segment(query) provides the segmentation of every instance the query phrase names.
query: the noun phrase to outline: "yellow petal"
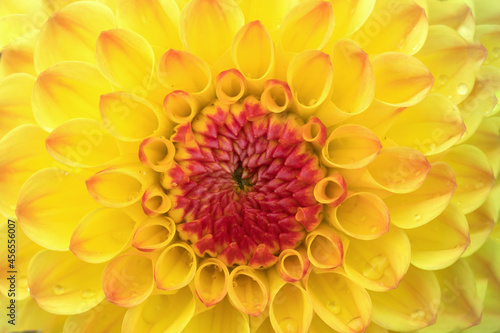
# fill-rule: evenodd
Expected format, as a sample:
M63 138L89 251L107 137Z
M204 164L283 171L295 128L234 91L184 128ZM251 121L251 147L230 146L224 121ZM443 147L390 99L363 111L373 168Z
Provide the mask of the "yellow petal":
M234 69L230 69L219 74L216 79L216 96L222 103L227 104L234 104L239 100L245 95L246 85L246 81L244 77L238 70Z
M134 234L133 241L133 246L142 251L154 251L162 248L168 245L173 239L175 235L175 223L169 218L164 216L160 216L147 219L138 227Z
M150 258L137 254L132 253L117 257L108 263L102 275L102 287L106 296L107 301L122 307L130 307L138 305L148 298L154 287L153 270L153 266Z
M409 54L413 54L421 48L426 39L428 30L428 24L424 9L418 5L414 1L404 0L396 2L389 0L378 0L370 16L365 23L352 37L368 54L378 54L386 52L395 51Z
M498 177L500 170L500 145L498 145L500 137L500 117L491 117L493 118L484 119L477 129L473 136L467 141L467 143L475 146L482 150L488 158L492 167L495 177Z
M495 208L494 199L494 193L491 193L489 197L482 206L465 216L468 223L470 235L470 243L463 255L463 257L468 256L474 253L487 241L494 227L498 212Z
M0 79L0 137L2 137L8 132L18 126L24 124L34 124L35 122L31 107L31 95L36 78L28 74L20 73L16 74L13 74Z
M372 64L376 82L375 89L375 98L380 101L391 105L408 107L416 104L423 100L433 86L434 78L424 64L414 57L398 53L388 52L375 57L372 61Z
M291 105L293 98L290 88L286 82L275 80L268 80L265 85L264 91L262 92L261 99L262 106L267 109L271 112L275 113L279 113L284 111L288 109Z
M129 216L119 209L103 208L98 208L85 216L76 227L71 237L70 250L79 258L84 261L91 263L100 263L110 260L126 248L130 243L132 233L136 223Z
M454 263L463 253L470 243L469 228L464 214L454 205L450 204L439 216L422 226L405 231L411 243L411 263L417 267L427 270L435 270L447 267ZM446 234L446 237L441 236Z
M261 271L254 270L247 266L238 266L230 273L228 284L228 295L232 303L236 308L244 313L254 316L260 315L267 308L269 297L269 293L267 285L267 279L264 273Z
M23 331L28 330L42 330L45 332L62 332L67 316L53 314L44 310L37 304L35 300L31 298L24 299L26 300L16 302L16 319L21 318L25 318L22 320L16 321L15 329ZM8 303L9 299L5 298Z
M428 12L429 24L434 25L446 25L454 29L467 40L471 41L474 37L475 23L472 9L467 5L465 1L457 1L445 3L435 0L428 1Z
M104 298L104 294L101 285L100 277L105 265L89 264L77 259L71 252L60 252L47 250L43 250L33 257L28 270L28 281L31 297L35 299L40 307L49 312L57 314L75 314L84 312L92 308L101 302Z
M180 24L180 34L182 42L185 48L195 55L199 56L208 63L212 64L216 62L223 53L230 47L233 37L244 23L244 18L240 8L233 1L227 0L212 0L208 1L200 0L192 0L183 9L181 13Z
M169 140L168 140L163 137L149 137L142 142L139 147L139 160L145 165L149 167L158 172L166 172L170 169L173 162L176 151L174 144Z
M467 214L480 207L487 197L491 188L495 181L492 169L487 157L482 151L475 147L470 145L461 145L448 150L440 160L450 165L453 169L456 177L457 187L451 201L459 206L462 211Z
M338 332L334 330L329 326L316 314L314 314L309 330L310 333L335 333ZM272 333L272 331L269 332Z
M495 66L500 69L500 59L499 61L500 44L498 40L500 35L500 26L497 24L487 25L478 26L476 29L475 39L479 41L488 51L488 55L485 61L485 65Z
M369 292L373 305L372 321L377 324L390 330L405 332L409 332L427 327L435 322L437 313L439 307L441 292L438 281L434 273L429 271L425 271L410 266L408 272L397 288L386 292Z
M38 73L40 73L52 66L60 62L73 60L94 63L95 59L94 53L97 39L101 31L115 28L115 20L112 11L106 6L97 2L78 2L69 5L58 11L52 15L40 31L40 35L35 46L34 61L35 67Z
M332 96L332 101L341 111L351 114L356 114L365 110L371 103L373 99L375 90L375 80L373 70L369 60L368 56L356 43L349 39L340 39L333 48L332 59L334 77L333 80L334 84Z
M226 265L219 259L215 258L210 258L204 260L199 266L194 277L194 284L196 292L201 301L208 307L217 304L224 298L227 293L229 277L229 272Z
M339 173L331 173L326 177L317 182L314 188L313 194L316 200L320 203L329 205L335 207L339 205L346 198L347 194L347 185L342 177Z
M155 266L155 279L157 287L164 290L175 290L183 287L190 283L196 273L197 265L196 255L190 247L184 243L177 243L169 246L164 250L158 259Z
M486 57L487 52L485 48L479 44L469 44L454 30L447 26L430 26L428 37L423 47L416 55L425 65L430 71L436 80L436 84L433 87L432 92L440 93L450 98L456 104L462 102L470 92L474 84L475 77L475 73Z
M331 4L329 2L317 0L311 0L309 1L304 1L300 3L287 12L280 26L279 46L283 48L284 51L289 52L298 53L305 50L312 49L320 50L324 47L332 34L335 22Z
M482 1L474 0L474 11L476 22L476 24L480 25L493 24L498 24L498 20L500 17L500 9L497 2L493 0L484 0Z
M271 31L279 27L283 18L291 8L295 6L298 2L298 0L283 0L279 1L257 0L236 0L235 2L239 5L245 17L245 22L249 22L258 20L270 31Z
M322 162L327 166L336 168L357 169L366 166L376 158L382 147L379 138L369 129L362 126L351 124L347 124L336 128L329 136L322 151Z
M324 269L331 269L341 265L343 258L345 249L339 234L336 230L323 224L316 229L308 233L306 240L307 255L310 262L316 267Z
M38 1L28 0L15 1L13 0L7 0L3 1L0 7L0 16L12 14L20 14L29 13L35 9L40 9Z
M97 206L86 191L82 177L77 174L67 172L57 168L46 168L37 172L26 181L20 191L16 213L23 230L32 240L46 248L54 250L68 250L72 232L82 217Z
M102 75L115 85L127 89L138 89L145 88L149 85L152 75L154 63L154 53L149 43L140 35L130 30L118 29L113 29L101 32L96 44L96 60L97 66Z
M356 1L344 0L329 0L332 6L336 22L332 37L335 40L350 35L361 27L365 22L374 8L376 1L374 0L360 0Z
M436 162L431 165L430 171L422 185L415 191L405 194L396 194L383 199L389 209L392 224L404 229L409 229L421 226L439 215L447 207L456 188L456 182L453 170L448 164L441 162Z
M181 332L192 318L195 311L195 302L191 291L187 286L176 293L171 295L161 294L151 296L144 302L139 305L128 310L122 324L122 333L144 332L159 333L170 333Z
M348 277L365 288L370 290L379 291L385 291L396 288L407 271L410 263L410 243L405 233L401 230L393 226L389 231L377 239L368 241L353 239L349 239L349 246L346 252L344 260L344 267Z
M120 333L123 319L127 310L126 309L115 305L106 301L104 301L86 312L80 314L69 316L64 325L63 333L71 333L77 331L81 333Z
M308 277L306 287L307 291L310 295L315 312L327 325L337 331L349 333L364 332L370 321L372 307L370 298L367 292L363 288L353 281L343 275L336 272L320 272L313 271Z
M26 73L32 75L36 75L37 73L34 66L33 57L35 45L38 35L36 32L26 34L7 45L2 48L2 55L0 59L0 73L4 76L15 73Z
M51 67L39 75L33 90L32 102L33 112L36 120L41 127L49 131L62 124L66 121L75 118L88 118L100 120L98 105L100 95L111 91L111 86L99 72L95 66L84 62L74 62L61 62Z
M151 45L160 47L161 49L174 48L179 48L182 46L179 35L178 28L180 13L179 9L174 0L162 0L157 2L136 0L120 0L117 5L116 16L118 27L136 32L144 37Z

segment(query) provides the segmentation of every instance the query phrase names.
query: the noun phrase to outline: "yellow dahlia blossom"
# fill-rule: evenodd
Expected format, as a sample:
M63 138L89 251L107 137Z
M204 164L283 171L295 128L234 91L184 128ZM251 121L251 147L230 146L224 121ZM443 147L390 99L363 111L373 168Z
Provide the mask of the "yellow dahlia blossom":
M498 332L500 328L500 229L497 224L500 205L500 124L498 99L500 92L500 2L493 0L101 0L1 0L0 5L0 212L2 217L0 251L1 332L36 330L44 332L207 332L268 333Z

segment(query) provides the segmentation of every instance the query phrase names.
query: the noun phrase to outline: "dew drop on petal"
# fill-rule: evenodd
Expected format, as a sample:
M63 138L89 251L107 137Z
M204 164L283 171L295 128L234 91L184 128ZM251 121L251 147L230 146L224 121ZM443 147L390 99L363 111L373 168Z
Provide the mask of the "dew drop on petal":
M310 101L309 99L308 106L312 106L316 104L317 102L317 100L315 99L311 99Z
M89 299L95 297L96 293L91 290L86 290L82 292L82 297L85 299Z
M232 284L233 288L236 288L237 286L237 284L234 280Z
M411 319L414 320L423 320L425 317L425 312L422 310L417 310L413 312L412 312L410 316Z
M363 270L363 275L368 278L372 280L377 280L383 277L386 268L387 268L388 264L388 260L385 256L381 255L377 255L368 261L365 266Z
M468 93L468 89L467 85L466 85L462 83L463 84L459 84L457 88L457 93L460 95L466 95Z
M341 308L339 304L335 301L329 301L326 306L329 311L335 315L339 314L341 310Z
M364 326L361 317L355 317L348 322L347 325L351 330L358 332L363 330Z
M438 84L442 86L444 86L448 81L448 77L445 75L440 75L438 79Z
M417 222L421 219L421 215L417 213L418 214L414 214L413 218L415 222Z
M288 318L284 318L279 324L281 329L282 329L283 333L296 333L298 330L298 324L296 320L290 317L286 317Z
M62 295L64 292L64 287L60 285L56 285L53 289L54 294L58 295Z
M330 286L332 289L336 289L337 290L341 289L345 286L345 282L343 278L340 276L335 276L332 280Z

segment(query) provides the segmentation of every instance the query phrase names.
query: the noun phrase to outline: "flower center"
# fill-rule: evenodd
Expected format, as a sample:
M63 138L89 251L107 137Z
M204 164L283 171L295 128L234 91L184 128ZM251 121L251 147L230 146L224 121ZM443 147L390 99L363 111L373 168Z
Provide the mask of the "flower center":
M174 207L169 213L176 222L181 239L191 242L197 255L218 257L229 266L247 264L258 267L267 267L275 262L277 254L286 249L297 247L303 240L312 220L317 219L322 207L314 197L314 186L325 175L312 145L304 140L301 129L304 124L298 116L284 112L277 114L265 109L255 97L248 97L244 101L229 105L216 102L202 110L191 122L178 126L172 138L176 148L174 160L176 164L168 173L177 185L170 193Z

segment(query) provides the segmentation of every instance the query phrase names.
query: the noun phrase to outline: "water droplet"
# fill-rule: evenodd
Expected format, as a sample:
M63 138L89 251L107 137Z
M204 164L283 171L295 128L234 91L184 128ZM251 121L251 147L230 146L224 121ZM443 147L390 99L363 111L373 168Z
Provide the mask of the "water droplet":
M146 171L142 169L138 171L140 172L139 173L142 175L146 175Z
M369 227L369 232L371 233L375 233L377 230L378 229L376 225L373 225Z
M381 255L377 255L368 261L365 266L363 270L363 275L368 278L372 280L377 280L383 277L385 270L388 266L389 265L388 260L385 256Z
M414 214L413 219L415 222L419 221L421 219L421 215L417 213L418 214Z
M309 99L308 106L312 106L316 104L317 103L317 99L311 99L310 101Z
M354 331L356 331L358 332L363 330L364 326L363 321L361 318L362 317L355 317L348 322L347 326Z
M326 306L329 311L335 315L339 314L341 310L341 306L335 301L329 301Z
M442 86L444 86L448 81L448 77L445 75L440 75L438 79L438 84Z
M435 143L431 143L428 148L430 152L434 152L435 151L437 147Z
M466 85L462 83L463 84L459 84L457 88L457 93L460 95L466 95L468 93L468 89L467 85Z
M415 310L417 311L412 312L410 316L411 319L414 320L421 320L425 319L425 312L422 310Z
M58 295L62 295L64 292L64 287L60 285L57 285L53 288L54 294Z
M237 287L237 282L233 281L232 285L234 289L235 288Z
M130 294L132 298L137 297L138 296L138 292L134 291L133 290Z
M134 196L132 195L128 195L126 199L126 201L132 201L134 198Z
M89 299L95 297L96 293L91 290L86 290L82 292L82 297L85 299Z
M398 48L402 48L406 45L406 41L404 38L402 39L398 42Z
M297 321L294 318L288 317L280 321L279 325L283 332L284 333L296 333L298 330L298 325Z

